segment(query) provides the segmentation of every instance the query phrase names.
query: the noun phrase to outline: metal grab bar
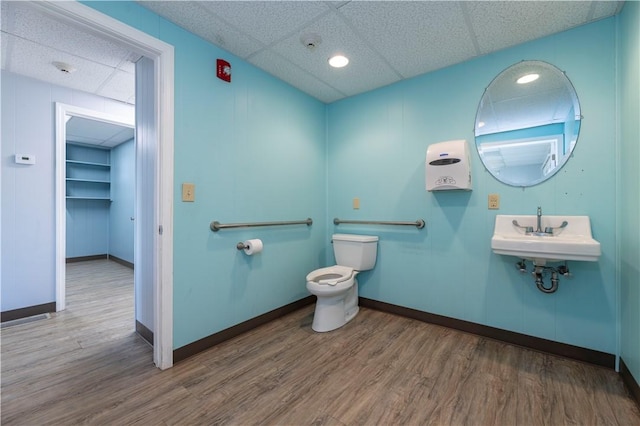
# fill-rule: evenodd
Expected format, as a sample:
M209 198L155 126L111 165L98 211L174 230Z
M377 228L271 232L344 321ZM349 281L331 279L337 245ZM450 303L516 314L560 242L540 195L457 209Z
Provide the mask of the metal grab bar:
M334 217L333 223L336 225L343 224L364 224L387 225L415 226L419 229L425 228L425 221L422 219L418 219L417 221L413 222L389 221L369 221L347 220L342 220Z
M312 225L313 222L311 218L307 218L306 220L296 221L267 222L245 223L241 223L221 224L220 222L216 221L211 222L210 228L214 233L222 229L234 228L249 227L273 226L288 225L305 224L308 226Z

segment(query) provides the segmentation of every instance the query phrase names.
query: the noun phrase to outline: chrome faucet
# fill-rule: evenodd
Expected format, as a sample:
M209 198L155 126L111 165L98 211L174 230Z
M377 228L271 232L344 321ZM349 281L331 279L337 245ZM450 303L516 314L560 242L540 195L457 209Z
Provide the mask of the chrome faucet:
M516 227L524 229L526 235L544 236L549 235L554 235L554 230L564 228L568 225L568 221L563 221L560 226L556 227L546 226L543 231L541 224L542 212L540 205L537 209L537 228L534 232L533 226L523 226L519 224L517 220L513 220L512 223Z
M540 206L538 206L537 211L537 227L535 231L537 233L543 233L541 226L542 211Z
M542 211L540 205L537 209L537 228L533 235L554 235L554 229L560 229L564 228L568 225L568 221L563 221L560 226L556 227L546 226L543 232L541 225Z

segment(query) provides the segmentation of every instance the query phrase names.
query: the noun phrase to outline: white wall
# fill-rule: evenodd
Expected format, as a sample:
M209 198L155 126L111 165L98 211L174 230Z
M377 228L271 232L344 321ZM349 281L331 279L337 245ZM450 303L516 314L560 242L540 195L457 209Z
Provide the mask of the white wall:
M5 311L54 302L55 298L55 186L54 173L55 169L54 104L60 102L114 115L131 116L133 106L86 93L64 88L7 72L3 70L1 75L2 119L1 133L2 139L1 159L2 163L0 216L2 229L0 257L1 311ZM35 155L37 164L28 166L15 164L13 158L16 153Z

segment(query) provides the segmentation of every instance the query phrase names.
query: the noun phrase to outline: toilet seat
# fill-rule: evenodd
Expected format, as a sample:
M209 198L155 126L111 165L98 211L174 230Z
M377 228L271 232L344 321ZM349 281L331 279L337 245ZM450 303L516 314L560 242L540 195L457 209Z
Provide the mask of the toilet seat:
M307 275L306 280L308 283L312 283L318 285L324 285L335 286L340 283L347 281L353 278L354 274L354 269L350 267L338 265L317 269L311 272Z

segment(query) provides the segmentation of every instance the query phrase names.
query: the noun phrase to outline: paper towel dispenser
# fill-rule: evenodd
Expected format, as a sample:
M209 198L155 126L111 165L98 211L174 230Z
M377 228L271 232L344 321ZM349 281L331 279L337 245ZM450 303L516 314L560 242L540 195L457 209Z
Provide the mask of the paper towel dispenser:
M466 140L454 140L433 144L428 147L426 155L425 173L426 185L427 191L452 190L466 190L468 191L472 189L469 148Z

